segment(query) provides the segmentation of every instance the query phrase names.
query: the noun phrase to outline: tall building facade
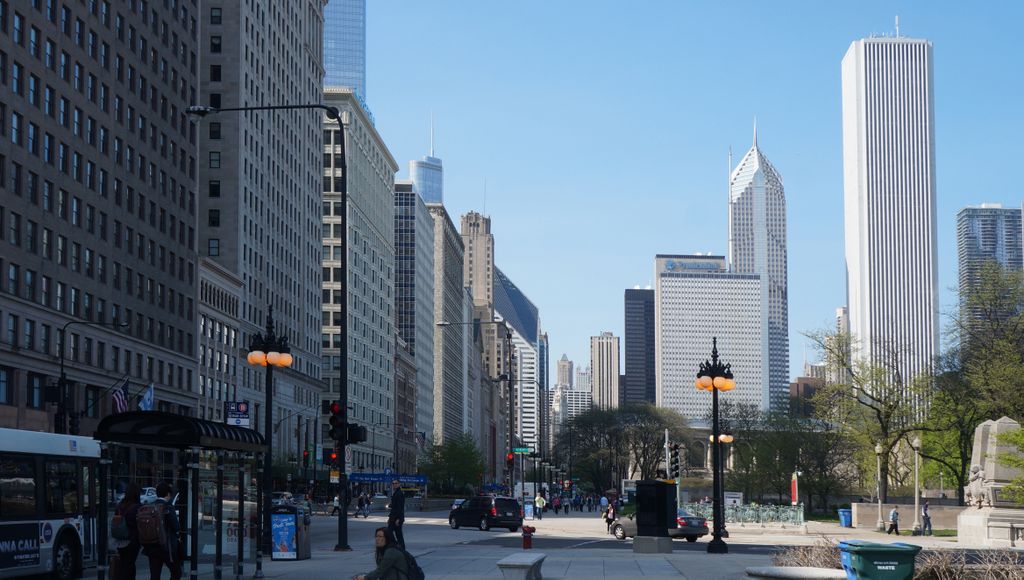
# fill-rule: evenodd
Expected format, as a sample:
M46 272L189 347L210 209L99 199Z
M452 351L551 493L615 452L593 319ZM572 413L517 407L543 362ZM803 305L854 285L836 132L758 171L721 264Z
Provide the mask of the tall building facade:
M620 400L619 381L620 376L619 349L619 339L610 332L603 332L598 336L591 337L590 343L593 402L595 406L604 409L618 408Z
M655 328L654 289L625 289L624 304L624 384L619 386L623 392L623 399L624 404L645 403L655 403Z
M197 197L195 127L185 113L200 88L195 59L201 51L196 13L191 5L172 8L159 2L144 11L136 4L111 8L108 3L3 2L0 11L0 221L4 233L0 246L0 329L0 426L48 431L58 427L46 388L57 383L62 359L70 386L52 403L62 402L79 433L91 433L100 419L111 411L108 389L126 376L134 409L136 397L149 383L154 386L156 409L195 416L197 405Z
M584 390L590 392L593 390L591 366L585 367L576 367L575 372L574 389L579 390Z
M539 449L542 423L540 393L540 327L539 310L518 286L504 272L494 267L495 317L506 322L512 336L514 391L514 410L513 427L519 440L533 449Z
M323 38L324 86L353 88L360 100L366 100L366 0L331 0L323 7L324 19Z
M324 103L338 108L345 123L344 135L336 121L324 118L322 129L326 140L323 158L322 226L323 236L323 317L322 340L325 382L329 385L329 396L334 400L347 383L350 420L366 426L370 433L370 441L352 446L352 466L378 470L394 466L395 432L395 311L395 229L394 178L398 165L350 88L325 88L323 96ZM340 359L347 356L348 382L342 381ZM348 298L348 321L341 321L342 300ZM342 322L347 322L347 346L342 344ZM343 251L347 253L347 283L341 260ZM345 140L345 166L341 158L341 139ZM347 231L342 230L342 218L347 212ZM347 205L342 203L342 187L347 191ZM344 182L340 179L347 168L348 176Z
M1024 246L1022 246L1022 208L1004 208L999 204L983 204L962 208L957 215L957 247L959 274L959 293L962 300L980 284L979 276L981 267L988 262L993 262L1007 270L1020 270L1024 265Z
M414 428L417 411L417 374L415 358L408 345L400 336L395 336L394 384L395 388L394 423L395 427L395 453L394 470L398 473L416 473L418 459L421 454Z
M434 156L432 148L431 154L418 160L409 161L409 172L411 180L426 203L443 204L443 169L442 160Z
M907 383L928 370L938 350L938 309L936 240L933 75L932 46L929 41L896 36L862 39L852 43L842 61L842 92L846 255L850 328L862 359L891 368Z
M239 309L241 382L237 399L255 401L251 408L255 417L264 416L265 370L244 363L245 350L254 334L265 330L267 314L272 310L276 334L289 337L294 364L274 377L274 426L263 426L275 435L274 449L283 455L296 454L296 433L288 427L298 415L311 430L323 386L321 379L321 239L319 235L323 146L321 113L304 109L208 115L199 122L199 252L242 280L244 289ZM259 106L267 102L294 103L319 102L322 98L322 4L307 0L300 11L286 4L208 3L200 12L200 103L216 108Z
M243 361L236 354L247 346L240 343L239 311L244 289L242 281L209 258L203 258L198 266L199 282L198 381L197 388L199 399L196 413L202 419L223 420L223 401L237 401Z
M769 356L768 364L770 405L773 410L783 412L788 409L789 379L788 280L787 268L786 205L784 188L781 176L758 147L755 126L753 145L730 175L729 210L729 251L730 271L743 274L759 274L761 278L762 303L768 326Z
M434 421L433 442L437 445L463 433L465 365L464 336L468 330L466 325L457 325L437 327L434 333L434 346L433 409ZM437 322L465 322L463 272L464 249L461 237L455 227L445 207L438 203L427 203L427 207L433 219L434 244L434 312Z
M414 358L416 371L416 413L414 426L418 448L421 452L428 437L432 437L434 426L434 335L437 321L434 315L434 223L430 213L410 181L395 181L395 305L398 335L407 345Z
M731 364L737 387L727 395L730 401L751 404L763 410L770 409L768 369L769 349L766 318L763 314L760 274L729 273L724 256L696 255L657 255L655 262L656 405L676 410L692 421L706 421L713 404L709 395L693 388L699 362L710 359L713 337L717 337L717 348L723 362Z
M557 376L556 385L560 385L572 387L574 378L573 369L573 361L569 360L564 353L557 363Z

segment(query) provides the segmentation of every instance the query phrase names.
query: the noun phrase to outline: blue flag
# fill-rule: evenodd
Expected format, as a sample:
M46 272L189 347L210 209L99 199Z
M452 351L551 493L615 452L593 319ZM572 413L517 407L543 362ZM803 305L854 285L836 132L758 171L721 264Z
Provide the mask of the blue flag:
M153 411L155 396L154 390L154 386L151 382L139 402L138 406L140 410L147 411Z

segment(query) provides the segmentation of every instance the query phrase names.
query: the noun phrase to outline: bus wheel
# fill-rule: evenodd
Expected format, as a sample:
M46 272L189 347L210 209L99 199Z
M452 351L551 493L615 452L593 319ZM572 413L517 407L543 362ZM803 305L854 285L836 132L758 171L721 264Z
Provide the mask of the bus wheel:
M77 542L71 538L69 534L64 534L56 544L53 550L54 563L53 570L53 577L57 580L72 580L78 577L79 559L79 550Z

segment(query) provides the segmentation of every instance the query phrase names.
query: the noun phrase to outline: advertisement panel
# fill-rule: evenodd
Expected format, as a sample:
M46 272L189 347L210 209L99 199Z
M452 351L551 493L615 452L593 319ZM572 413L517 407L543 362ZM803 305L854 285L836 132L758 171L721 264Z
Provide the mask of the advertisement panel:
M41 533L41 525L37 523L19 523L0 526L0 569L36 566L40 564L40 553L39 540Z
M296 526L296 517L294 513L271 514L272 541L273 541L272 551L272 559L297 559Z

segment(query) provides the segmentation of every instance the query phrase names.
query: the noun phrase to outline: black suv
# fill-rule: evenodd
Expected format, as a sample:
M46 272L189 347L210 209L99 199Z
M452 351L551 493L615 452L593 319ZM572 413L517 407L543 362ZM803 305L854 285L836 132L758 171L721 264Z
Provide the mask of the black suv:
M452 529L457 529L461 526L477 526L481 531L486 531L493 527L507 528L512 532L516 532L523 524L520 505L516 499L507 497L477 496L469 499L456 506L450 511L449 524Z

